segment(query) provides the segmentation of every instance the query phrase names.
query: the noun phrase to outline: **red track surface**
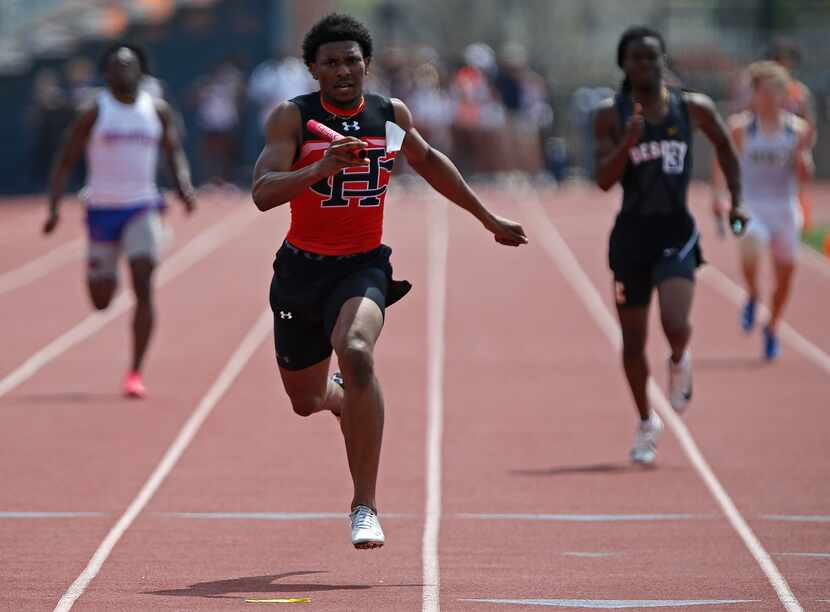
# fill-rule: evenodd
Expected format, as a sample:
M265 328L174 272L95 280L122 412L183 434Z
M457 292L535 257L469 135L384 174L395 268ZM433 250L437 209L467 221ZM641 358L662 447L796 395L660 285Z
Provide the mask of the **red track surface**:
M523 609L467 599L754 600L748 603L695 606L702 610L782 610L777 594L669 431L660 442L657 470L633 469L626 458L635 420L617 355L576 292L543 248L544 235L524 217L516 189L492 187L482 194L497 210L525 221L532 244L516 250L497 247L473 219L451 209L444 343L442 513L439 554L441 610ZM279 384L270 339L261 344L150 501L129 527L73 608L79 610L246 609L245 598L308 596L317 610L419 610L422 606L422 540L425 522L427 434L428 301L427 208L442 205L434 195L398 190L388 206L386 241L393 246L397 274L414 282L414 293L390 310L377 360L388 406L379 498L388 544L378 552L352 550L345 518L351 490L342 442L333 417L294 417ZM52 361L0 399L0 512L91 512L92 516L0 518L0 610L51 610L128 507L267 303L271 258L287 226L287 210L257 217L247 198L212 196L191 220L174 210L169 219L177 234L171 257L194 237L250 207L250 225L158 290L159 329L147 363L148 402L128 402L117 395L127 359L129 316L120 316ZM787 342L777 364L760 364L760 337L739 334L736 310L708 270L702 274L693 312L696 398L685 421L709 464L806 611L830 608L830 559L784 553L830 553L830 522L786 521L767 516L830 516L827 448L830 436L830 374ZM0 296L0 379L88 314L79 258L24 286ZM573 189L540 191L541 204L610 308L610 281L605 262L606 242L617 194ZM57 238L38 237L43 209L22 201L0 207L0 275L81 235L78 209L69 208ZM803 264L786 320L822 352L830 354L830 275ZM709 266L737 281L733 243L710 237L705 191L693 191ZM203 513L344 513L315 519L205 518ZM663 385L665 350L655 319L649 346L654 374ZM575 521L566 515L690 515L636 520Z

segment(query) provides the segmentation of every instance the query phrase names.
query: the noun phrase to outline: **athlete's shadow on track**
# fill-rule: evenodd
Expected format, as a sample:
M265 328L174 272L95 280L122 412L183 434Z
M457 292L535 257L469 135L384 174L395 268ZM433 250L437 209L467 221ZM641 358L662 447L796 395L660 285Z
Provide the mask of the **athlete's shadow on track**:
M519 476L555 476L585 474L604 474L637 473L656 468L656 466L646 466L636 465L629 462L621 463L603 463L583 465L559 466L548 468L529 469L511 470L509 474Z
M237 599L240 595L259 594L301 594L309 592L352 590L366 590L379 587L421 587L421 584L378 585L330 584L298 583L294 582L288 583L276 582L283 579L293 577L327 573L327 571L298 571L279 574L238 578L197 583L186 588L146 592L143 594L166 596L185 597L228 598Z

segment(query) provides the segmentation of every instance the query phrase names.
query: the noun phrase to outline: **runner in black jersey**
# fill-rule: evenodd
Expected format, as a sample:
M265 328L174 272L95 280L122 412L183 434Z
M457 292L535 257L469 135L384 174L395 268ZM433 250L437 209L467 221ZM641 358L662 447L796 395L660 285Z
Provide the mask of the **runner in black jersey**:
M741 233L747 219L741 207L738 160L730 137L710 98L704 95L667 87L663 78L666 48L661 34L647 28L637 27L625 31L618 45L617 62L626 74L620 93L597 108L594 125L596 142L597 184L606 191L619 181L623 188L623 203L609 240L609 263L614 275L616 303L622 330L624 369L641 419L631 454L633 461L650 464L655 458L656 440L663 426L658 416L650 410L646 391L649 372L645 351L649 305L653 288L657 287L663 329L671 350L669 365L670 401L675 410L682 413L692 395L691 362L688 347L691 331L689 316L694 290L695 270L702 262L698 233L686 201L692 161L692 128L699 127L714 145L731 194L730 220L734 231Z

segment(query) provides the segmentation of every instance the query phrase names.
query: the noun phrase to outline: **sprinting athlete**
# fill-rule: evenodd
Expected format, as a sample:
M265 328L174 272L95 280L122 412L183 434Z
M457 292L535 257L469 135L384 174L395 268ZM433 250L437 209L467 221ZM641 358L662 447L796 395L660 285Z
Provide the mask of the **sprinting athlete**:
M331 14L320 21L304 36L303 57L321 90L281 103L270 115L266 124L266 145L254 169L253 198L259 210L266 211L291 202L291 227L276 257L269 301L274 311L276 356L282 380L295 412L303 417L325 410L339 416L355 492L351 504L351 538L355 548L377 548L384 544L384 535L377 516L376 487L384 417L383 397L374 369L374 349L384 323L384 310L409 290L408 282L392 280L391 249L381 243L384 204L395 155L386 152L385 123L392 121L406 132L402 150L409 164L438 191L477 218L503 245L518 246L527 242L521 225L489 213L447 157L427 144L413 126L410 112L402 101L364 93L363 85L372 57L372 39L366 27L347 15ZM312 118L346 136L330 144L308 131L305 123ZM340 371L329 377L331 351L336 354Z
M73 125L59 154L50 180L49 211L43 230L48 234L54 231L60 220L59 209L69 173L85 150L87 158L87 183L80 196L85 205L89 239L87 281L90 298L95 308L101 310L108 308L116 289L119 254L123 252L129 264L136 301L132 327L133 338L131 367L123 383L123 391L127 397L142 398L147 394L141 372L154 323L152 276L159 259L163 228L160 217L164 204L156 183L158 148L164 151L179 195L188 214L194 209L195 203L187 160L180 144L169 105L140 88L141 79L147 72L147 60L143 50L135 45L117 44L106 50L99 62L107 87L83 109Z
M782 108L806 121L811 133L811 147L815 146L817 138L817 123L814 97L806 84L795 78L794 73L801 61L802 54L798 42L785 38L777 38L772 43L766 55L767 59L779 65L787 72L789 79ZM735 111L753 111L751 106L754 93L750 71L745 69L740 75L736 89ZM798 198L801 211L803 228L811 228L811 204L808 193L800 184ZM719 232L723 234L723 216L722 199L719 193L713 193L713 211ZM718 175L719 169L715 160L713 160L713 179Z
M692 396L691 356L688 349L691 332L689 317L694 292L695 270L702 262L698 232L686 202L692 159L692 132L698 126L715 146L732 198L731 218L736 228L746 220L740 205L740 181L737 157L726 129L711 100L704 95L667 87L663 78L666 50L662 35L643 26L626 30L619 42L616 61L626 74L620 93L600 105L595 116L597 183L605 191L619 182L623 188L623 202L610 237L609 263L614 275L615 299L622 331L624 369L640 418L630 456L637 463L650 464L656 457L656 442L662 429L661 419L650 408L647 392L649 369L645 352L649 308L653 290L657 288L663 331L670 347L669 372L669 394L672 407L682 413Z
M757 302L759 298L758 271L760 256L768 246L771 251L774 269L775 285L770 307L770 318L763 330L763 356L768 360L776 359L780 352L777 328L790 294L797 255L802 218L798 199L799 187L813 176L814 166L811 151L814 133L808 122L785 109L790 82L789 73L780 65L771 61L753 63L749 68L752 91L751 110L733 115L729 120L732 136L739 153L744 199L748 211L752 218L745 235L739 243L743 273L749 298L741 310L741 326L747 334L755 326ZM723 195L722 176L716 174L719 196Z

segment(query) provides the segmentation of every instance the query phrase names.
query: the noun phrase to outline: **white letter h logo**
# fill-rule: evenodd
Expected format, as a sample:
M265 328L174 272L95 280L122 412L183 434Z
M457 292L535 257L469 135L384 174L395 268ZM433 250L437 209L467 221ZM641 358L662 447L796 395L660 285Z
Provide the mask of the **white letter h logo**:
M342 121L343 129L346 133L352 129L355 130L359 130L360 128L358 121L355 120L350 123L346 121Z

